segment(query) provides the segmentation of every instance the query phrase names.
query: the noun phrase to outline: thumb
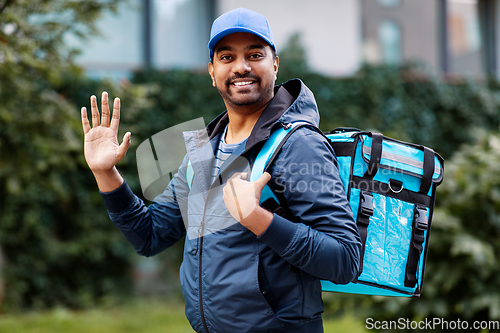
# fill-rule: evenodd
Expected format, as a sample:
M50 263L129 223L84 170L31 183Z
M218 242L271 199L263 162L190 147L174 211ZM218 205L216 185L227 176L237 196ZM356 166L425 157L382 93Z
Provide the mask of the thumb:
M120 159L122 159L125 155L130 145L131 141L131 132L126 132L123 138L123 141L118 148L118 154Z
M266 172L258 178L254 183L256 190L256 191L260 193L265 186L271 179L271 175L267 172Z

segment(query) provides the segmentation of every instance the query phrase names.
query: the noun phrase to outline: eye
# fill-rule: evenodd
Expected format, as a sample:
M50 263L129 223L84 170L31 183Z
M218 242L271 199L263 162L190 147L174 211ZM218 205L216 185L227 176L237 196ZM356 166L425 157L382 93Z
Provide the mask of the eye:
M254 53L250 55L249 58L254 59L258 59L263 57L263 54L259 53Z
M232 57L229 55L222 55L220 58L220 60L225 61L230 60Z

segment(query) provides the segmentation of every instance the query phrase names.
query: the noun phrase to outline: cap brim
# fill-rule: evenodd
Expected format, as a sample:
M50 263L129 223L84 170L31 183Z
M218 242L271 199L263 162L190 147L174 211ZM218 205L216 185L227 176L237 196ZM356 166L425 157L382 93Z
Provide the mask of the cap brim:
M261 38L271 46L274 50L276 53L276 50L275 45L264 36L260 33L250 29L242 27L232 27L234 28L229 28L220 32L211 38L208 45L210 58L212 58L214 53L214 49L217 43L222 39L228 35L238 32L245 32L253 34Z

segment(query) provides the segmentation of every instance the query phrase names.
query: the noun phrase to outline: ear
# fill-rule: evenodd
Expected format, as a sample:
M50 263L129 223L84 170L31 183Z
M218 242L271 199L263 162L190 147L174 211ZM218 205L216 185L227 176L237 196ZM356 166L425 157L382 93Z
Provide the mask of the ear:
M274 75L276 81L277 78L278 71L279 65L279 58L277 55L276 58L275 57L273 65L274 69L274 73L275 73Z
M208 71L212 79L212 83L213 87L216 87L216 82L214 76L214 69L213 62L209 62L208 65Z

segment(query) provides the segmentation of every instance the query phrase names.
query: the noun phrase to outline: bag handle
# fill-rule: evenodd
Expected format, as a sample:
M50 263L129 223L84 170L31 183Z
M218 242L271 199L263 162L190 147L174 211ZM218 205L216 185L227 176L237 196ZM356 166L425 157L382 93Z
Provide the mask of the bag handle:
M361 132L361 130L357 128L351 127L337 127L326 134L333 134L349 132Z
M430 189L432 184L432 180L435 168L435 152L431 149L425 146L421 146L423 150L424 154L423 167L423 172L421 184L419 191L419 193L426 194L428 193ZM375 132L371 133L367 133L372 137L372 144L369 163L368 162L368 167L364 177L373 178L378 170L382 155L382 147L383 135L380 133Z
M364 175L364 177L370 178L374 177L378 170L381 159L382 153L382 144L383 136L381 133L373 132L369 134L372 138L372 144L370 158L368 165L368 169Z
M432 178L434 173L435 165L435 152L431 149L427 147L423 147L424 149L423 173L420 189L418 193L426 194L429 192L432 182Z

